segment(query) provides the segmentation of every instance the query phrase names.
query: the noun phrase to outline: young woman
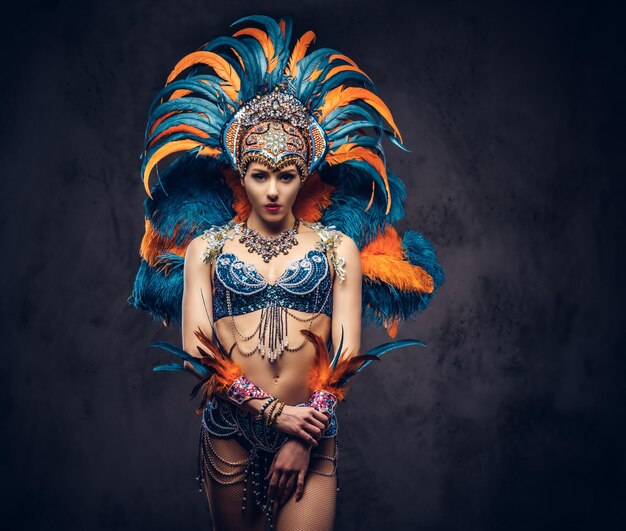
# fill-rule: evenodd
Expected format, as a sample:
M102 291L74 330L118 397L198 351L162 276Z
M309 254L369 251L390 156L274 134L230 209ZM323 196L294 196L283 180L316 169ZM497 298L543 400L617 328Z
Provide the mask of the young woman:
M307 380L314 363L315 347L299 331L305 328L338 346L343 332L344 357L359 353L361 326L361 280L360 257L356 244L347 236L337 233L339 243L333 251L345 261L345 280L340 282L326 253L315 248L324 242L319 231L293 216L293 207L305 178L294 163L276 170L258 162L251 162L240 179L252 209L245 226L228 227L219 254L212 260L205 262L200 258L211 250L204 235L193 240L186 250L183 307L183 349L191 354L203 345L193 332L200 328L211 339L212 324L223 348L257 386L284 403L271 428L264 427L270 410L267 406L257 424L259 430L280 431L292 436L281 445L269 446L262 469L267 476L268 499L275 499L272 511L281 506L276 522L279 529L332 529L337 488L336 475L337 445L334 433L322 438L330 423L330 414L304 405L311 396ZM262 529L264 515L257 510L241 511L244 494L251 487L244 481L253 445L243 435L221 438L209 432L219 432L221 424L214 420L205 425L202 437L202 463L208 473L204 477L215 529ZM266 260L250 242L255 236L279 252ZM241 405L256 414L271 398L251 398ZM223 407L234 417L238 413L222 397L213 399L208 408ZM255 285L250 294L240 294L250 283ZM227 238L237 230L243 235L232 239ZM287 245L278 250L288 234ZM213 305L219 306L217 315Z
M385 327L393 337L399 323L425 308L445 278L430 243L418 232L408 231L401 237L393 227L403 216L406 191L400 179L386 169L381 140L383 135L403 149L400 134L387 107L377 95L369 77L348 57L328 48L305 54L315 35L308 30L291 49L291 20L256 16L241 18L256 25L214 40L179 61L150 109L142 173L146 189L146 230L141 249L142 261L130 302L167 323L182 325L182 348L156 343L185 360L183 365L163 365L154 370L188 370L201 379L193 392L203 392L198 478L206 490L214 529L262 529L266 522L277 529L332 530L336 504L338 448L336 406L343 399L347 382L369 362L394 347L424 343L409 340L360 354L361 319ZM182 156L158 175L155 187L147 183L156 165L174 152Z

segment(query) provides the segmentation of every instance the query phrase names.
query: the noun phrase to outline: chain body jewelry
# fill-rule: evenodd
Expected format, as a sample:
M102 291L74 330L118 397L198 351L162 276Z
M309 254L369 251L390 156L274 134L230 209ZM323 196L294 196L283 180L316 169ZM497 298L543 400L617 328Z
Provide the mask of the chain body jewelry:
M224 486L237 484L243 482L243 491L241 509L244 514L248 507L248 499L266 514L271 529L274 519L272 508L272 500L267 498L269 480L265 479L274 456L291 437L266 424L266 419L257 419L254 415L215 395L211 395L204 409L200 431L197 480L201 492L207 474L217 483ZM324 476L337 476L337 492L339 488L339 477L338 460L339 456L338 433L338 424L336 416L332 414L329 426L323 434L322 438L334 437L334 455L330 456L312 450L310 454L312 460L319 459L330 460L333 464L332 470L326 472L309 467L308 472ZM232 461L221 457L212 442L212 437L221 438L234 438L249 451L248 458ZM270 403L274 405L278 402L274 400ZM306 406L305 402L296 406ZM274 418L278 416L277 411Z

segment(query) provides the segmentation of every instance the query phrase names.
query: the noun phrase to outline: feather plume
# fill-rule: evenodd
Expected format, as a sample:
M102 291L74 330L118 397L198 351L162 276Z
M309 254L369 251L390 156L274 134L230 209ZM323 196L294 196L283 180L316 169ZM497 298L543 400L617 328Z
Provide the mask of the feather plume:
M158 365L152 371L170 371L179 372L186 371L197 377L200 381L195 385L190 394L190 398L194 398L201 392L202 400L196 410L198 414L202 412L210 395L214 393L225 393L234 381L244 373L239 365L226 356L220 345L213 342L203 333L200 328L193 332L197 338L202 344L204 348L197 346L200 358L192 356L180 348L170 344L162 342L151 343L150 346L161 348L180 358L183 363Z
M245 36L245 35L250 36L257 40L261 46L265 55L267 62L267 73L271 73L277 65L278 58L275 54L274 44L267 33L257 28L248 27L250 28L244 28L234 33L232 37Z
M385 165L380 156L368 149L359 146L354 143L346 143L333 150L327 155L326 159L329 165L341 164L349 160L361 160L373 166L381 177L383 181L387 198L386 214L390 212L392 199Z
M348 357L344 356L345 352L337 353L332 361L326 344L320 336L308 330L301 330L301 333L315 346L315 356L312 369L309 374L308 384L311 391L318 389L333 393L339 400L343 400L347 391L347 385L349 380L373 361L378 361L383 354L396 349L414 345L426 346L419 340L402 340L384 344L374 348L362 355L356 355Z
M322 120L333 110L338 107L346 105L352 101L357 100L361 100L375 108L387 121L392 127L396 136L402 143L402 138L400 133L387 106L380 98L369 90L357 87L347 87L339 86L328 92L322 106L318 109Z

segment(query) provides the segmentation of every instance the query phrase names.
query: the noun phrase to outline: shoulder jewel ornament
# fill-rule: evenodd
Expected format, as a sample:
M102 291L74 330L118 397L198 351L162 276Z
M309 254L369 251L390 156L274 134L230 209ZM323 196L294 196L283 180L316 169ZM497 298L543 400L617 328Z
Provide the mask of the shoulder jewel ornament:
M206 241L206 246L202 253L201 258L204 263L213 263L227 240L233 240L235 236L241 234L242 230L242 225L232 221L223 226L214 226L206 230L200 237Z
M325 227L320 223L310 223L302 222L308 227L315 231L319 236L321 241L317 242L315 248L323 252L327 253L340 283L344 283L346 276L345 267L345 257L337 257L337 249L341 241L342 234L332 226Z

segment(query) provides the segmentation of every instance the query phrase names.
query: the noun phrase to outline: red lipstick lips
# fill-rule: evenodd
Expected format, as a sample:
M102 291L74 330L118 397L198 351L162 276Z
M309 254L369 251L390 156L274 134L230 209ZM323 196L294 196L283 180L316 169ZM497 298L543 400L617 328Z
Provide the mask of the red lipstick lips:
M269 203L265 205L264 206L269 213L275 214L279 212L281 207L281 205L277 203Z

